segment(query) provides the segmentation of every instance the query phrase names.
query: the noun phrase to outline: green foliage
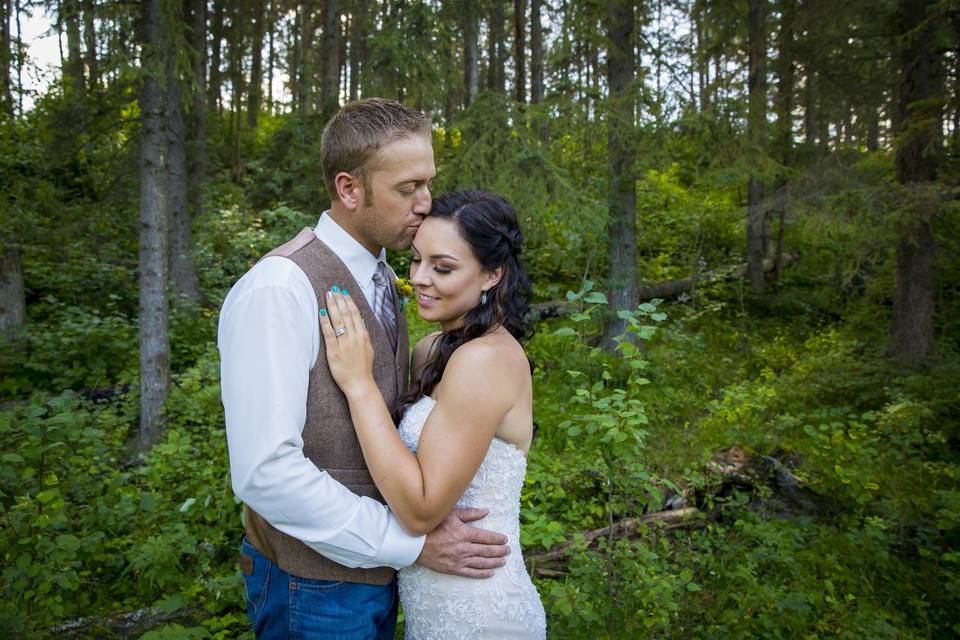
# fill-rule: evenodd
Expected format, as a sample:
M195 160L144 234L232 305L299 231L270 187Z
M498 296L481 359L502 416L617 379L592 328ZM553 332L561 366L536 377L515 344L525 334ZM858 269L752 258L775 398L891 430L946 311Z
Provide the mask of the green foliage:
M527 349L534 362L536 433L522 499L522 545L530 556L574 539L561 577L537 578L553 638L940 638L960 635L955 610L960 598L960 395L956 282L960 279L956 248L957 209L946 192L914 193L891 186L892 156L846 150L824 165L784 169L769 161L765 173L792 179L784 233L787 250L801 255L770 294L754 299L735 277L702 284L684 296L622 312L630 328L613 356L597 348L606 296L593 284L606 269L606 151L603 124L568 95L522 109L497 93L482 93L463 114L452 109L434 137L439 172L434 191L474 187L500 192L517 207L528 239L524 255L539 300L564 299L578 308L573 315L540 323ZM217 307L234 281L264 254L316 220L326 200L318 165L319 119L263 116L258 130L241 133L242 166L227 176L233 158L226 118L212 121L212 175L203 216L194 221L195 259L210 308L176 305L171 312L172 386L165 438L139 459L127 447L137 428L137 326L135 165L137 112L130 93L90 97L104 108L73 128L67 101L48 96L28 121L4 122L0 144L1 212L23 250L30 322L20 338L0 344L0 486L0 634L33 637L66 620L144 608L198 608L196 620L168 624L145 637L249 638L235 556L242 529L228 474L215 341ZM736 99L678 121L675 127L638 128L638 271L645 282L675 278L743 261L741 144L736 138ZM883 354L894 277L893 244L899 214L934 203L938 213L938 363L912 374L892 368ZM777 460L797 478L801 505L786 504L775 486L746 494L720 488L709 459L729 447ZM665 497L678 495L711 514L688 529L651 528L630 539L604 537L588 548L581 533L664 507ZM387 25L374 44L376 60L416 75L437 66L404 49L403 27ZM419 3L403 18L426 28L436 57L450 52L449 8ZM581 6L563 18L584 31L597 22L597 6ZM717 9L719 34L740 38L733 18ZM433 329L407 307L413 341ZM417 100L440 101L440 89L427 82ZM379 86L395 88L385 69ZM402 273L406 255L390 256ZM561 61L569 41L552 52Z

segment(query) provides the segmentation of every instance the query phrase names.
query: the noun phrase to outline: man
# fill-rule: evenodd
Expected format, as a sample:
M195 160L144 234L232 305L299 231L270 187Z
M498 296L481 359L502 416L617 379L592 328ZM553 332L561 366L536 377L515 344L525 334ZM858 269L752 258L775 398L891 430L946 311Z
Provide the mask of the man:
M246 506L245 533L241 557L249 616L258 638L392 638L396 615L395 569L417 562L436 570L469 577L488 577L507 553L505 536L464 525L486 514L479 510L454 511L438 528L425 537L409 536L385 506L368 472L351 423L348 405L329 374L319 327L320 298L333 287L349 288L360 307L375 347L375 377L387 403L394 404L407 387L408 340L395 289L395 278L385 263L385 249L406 250L431 204L429 188L435 174L429 122L423 114L395 102L373 99L347 104L327 123L321 142L324 179L332 203L313 230L308 229L264 258L237 282L225 299L219 323L222 386L233 487Z

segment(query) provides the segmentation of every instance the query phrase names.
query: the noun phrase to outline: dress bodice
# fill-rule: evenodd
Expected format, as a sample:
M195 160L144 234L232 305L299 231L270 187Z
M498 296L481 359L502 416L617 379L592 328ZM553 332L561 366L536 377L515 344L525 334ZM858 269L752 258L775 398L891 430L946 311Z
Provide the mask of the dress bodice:
M470 525L505 534L511 551L504 567L496 570L492 578L480 580L437 573L419 565L402 569L398 575L400 594L405 616L405 636L407 640L474 639L544 639L546 631L544 612L539 596L526 571L521 550L519 525L520 499L526 468L526 455L514 445L494 437L478 470L456 506L489 509L488 516ZM406 410L399 426L399 435L407 447L416 454L423 428L436 403L430 396L424 396Z
M526 470L526 456L518 447L494 436L481 465L456 506L489 509L489 514L479 523L483 528L498 531L509 537L515 534L519 540L519 520L520 498ZM424 396L406 410L399 427L399 434L403 442L412 452L416 453L423 428L437 401L429 396Z

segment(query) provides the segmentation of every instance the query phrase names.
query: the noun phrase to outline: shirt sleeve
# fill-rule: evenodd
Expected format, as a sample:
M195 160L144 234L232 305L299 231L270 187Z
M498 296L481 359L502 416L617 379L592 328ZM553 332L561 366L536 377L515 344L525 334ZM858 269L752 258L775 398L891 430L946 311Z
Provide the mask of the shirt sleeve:
M300 268L286 258L265 258L237 283L225 300L219 321L218 342L221 358L221 393L224 407L232 483L237 496L277 529L298 539L325 556L346 566L365 568L383 566L398 568L411 565L421 552L425 537L408 535L386 506L370 498L357 496L304 456L302 433L306 418L306 405L310 371L319 351L318 307L313 288Z

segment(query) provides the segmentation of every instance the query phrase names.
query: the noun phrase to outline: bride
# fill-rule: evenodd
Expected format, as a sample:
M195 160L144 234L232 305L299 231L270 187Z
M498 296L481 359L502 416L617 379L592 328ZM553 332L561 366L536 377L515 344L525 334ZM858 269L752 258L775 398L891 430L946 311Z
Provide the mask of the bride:
M490 513L477 525L506 534L511 551L506 565L486 581L441 574L416 564L400 571L398 578L407 639L436 638L545 638L545 615L539 596L524 568L519 542L519 502L532 435L532 384L529 364L519 340L525 336L530 283L519 258L523 239L514 210L499 196L478 191L462 191L438 197L413 240L410 274L422 319L439 323L441 330L420 340L412 351L412 390L404 399L399 430L372 377L373 350L358 310L348 293L328 292L320 322L331 372L348 400L353 421L364 456L375 483L403 526L414 535L429 532L455 507L486 507Z

